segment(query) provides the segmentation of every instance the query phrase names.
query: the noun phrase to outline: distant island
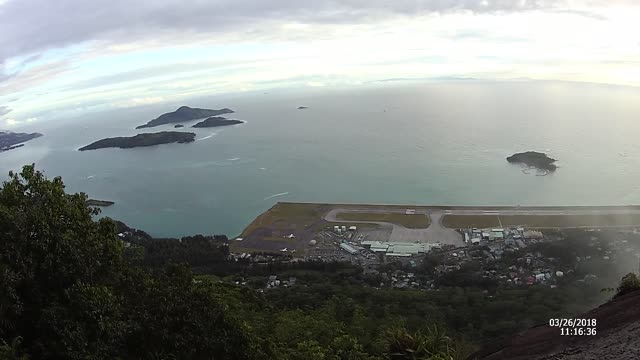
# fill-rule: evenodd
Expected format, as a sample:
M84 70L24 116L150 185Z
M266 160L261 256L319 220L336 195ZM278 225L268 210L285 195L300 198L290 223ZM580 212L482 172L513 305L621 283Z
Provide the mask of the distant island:
M87 206L92 206L107 207L112 205L115 203L112 201L100 200L92 199L88 199L86 202Z
M1 148L0 147L0 152L2 152L18 148L23 147L24 145L22 142L21 144L13 145Z
M551 172L557 170L557 165L554 164L557 160L549 157L543 153L532 151L521 153L517 153L509 157L507 157L507 161L511 163L521 163L541 170L545 170Z
M178 124L173 127L175 128L181 128L185 126L182 124Z
M308 109L308 107L306 106L299 106L298 109Z
M79 151L93 150L103 148L127 148L144 147L170 143L187 143L195 141L195 133L186 132L164 131L165 132L139 134L132 137L122 137L106 138L95 142L79 149Z
M24 145L23 143L36 138L43 136L42 134L38 133L16 133L8 131L0 131L0 152L10 150L21 147Z
M198 128L215 127L232 125L244 123L244 121L238 120L232 120L221 117L210 117L192 126L194 128Z
M191 108L187 106L182 106L176 110L176 111L164 114L155 119L150 121L146 124L138 126L136 129L148 128L166 124L184 122L192 120L225 114L234 113L234 111L227 108L216 110L195 108Z

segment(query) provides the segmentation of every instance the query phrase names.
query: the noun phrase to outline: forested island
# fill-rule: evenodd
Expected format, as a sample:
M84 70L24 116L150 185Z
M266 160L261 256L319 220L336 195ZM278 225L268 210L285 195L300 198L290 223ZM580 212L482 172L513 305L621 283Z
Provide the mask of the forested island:
M545 153L543 153L532 151L527 151L529 152L517 153L509 157L507 157L507 161L511 163L521 163L526 165L532 167L542 170L551 171L549 172L557 170L557 165L553 164L558 160L548 157Z
M146 124L136 127L136 129L147 128L153 127L166 124L184 122L197 119L232 113L235 111L227 108L216 110L196 108L191 108L187 106L182 106L175 111L161 115L157 118L150 121Z
M200 122L199 122L191 127L195 128L218 127L239 124L241 124L245 121L228 119L222 117L210 117Z
M88 199L86 202L87 206L92 206L107 207L112 205L115 203L112 201L102 200L92 199Z
M106 138L95 142L79 149L79 151L93 150L103 148L127 148L144 147L170 143L187 143L195 141L195 133L188 132L162 131L164 132L152 133L146 133L140 134L130 137L122 137Z
M23 146L22 142L23 143L36 138L43 136L42 134L38 133L16 133L8 131L0 131L0 152L1 152L17 148Z

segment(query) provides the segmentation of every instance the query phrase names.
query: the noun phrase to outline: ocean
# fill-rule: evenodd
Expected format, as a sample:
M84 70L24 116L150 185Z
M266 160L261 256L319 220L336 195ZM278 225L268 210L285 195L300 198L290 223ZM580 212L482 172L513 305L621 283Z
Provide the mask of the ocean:
M640 205L640 89L589 84L531 81L490 82L475 80L420 82L394 81L339 88L318 88L257 92L222 96L214 95L148 106L88 114L71 119L35 123L12 131L36 131L46 134L21 148L0 154L0 171L4 174L32 162L49 177L62 176L69 192L86 192L92 198L116 201L115 205L103 209L102 213L159 237L175 237L199 233L237 235L255 217L279 201L453 205ZM229 107L237 112L227 117L245 120L245 124L221 128L191 129L189 123L182 129L174 129L172 124L138 131L133 128L182 105L206 108ZM130 149L105 149L81 152L76 149L102 138L165 130L192 131L197 134L196 142ZM526 150L544 151L558 160L559 169L546 177L523 173L520 166L507 163L505 157ZM310 107L299 111L298 106Z

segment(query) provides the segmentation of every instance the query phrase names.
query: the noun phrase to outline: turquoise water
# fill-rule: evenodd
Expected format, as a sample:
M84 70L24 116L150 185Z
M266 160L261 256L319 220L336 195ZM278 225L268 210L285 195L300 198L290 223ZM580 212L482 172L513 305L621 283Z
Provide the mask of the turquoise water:
M604 205L640 204L640 89L550 82L507 82L457 81L425 83L386 83L342 89L319 89L198 98L187 101L88 115L75 119L38 124L24 130L45 132L45 136L29 142L26 147L0 154L1 172L33 162L49 176L62 176L69 191L86 191L91 197L116 201L102 213L159 236L178 236L197 233L223 233L234 236L256 216L279 201L473 205ZM134 135L134 127L182 105L212 108L229 107L237 111L234 117L248 122L243 125L213 129L188 129L197 133L197 142L125 150L113 149L79 152L75 149L104 137ZM507 164L504 157L523 150L541 150L560 160L558 172L544 177L523 174L519 166ZM173 130L171 124L146 130ZM296 110L299 105L309 106L308 110Z

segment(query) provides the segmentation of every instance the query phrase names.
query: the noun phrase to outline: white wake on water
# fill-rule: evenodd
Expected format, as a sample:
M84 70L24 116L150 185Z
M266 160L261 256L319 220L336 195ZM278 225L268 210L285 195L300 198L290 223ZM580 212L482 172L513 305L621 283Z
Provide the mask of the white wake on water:
M217 133L213 133L209 135L202 138L195 140L198 141L205 140L210 138L216 135L217 135Z
M267 200L272 198L280 196L287 195L290 193L288 192L282 192L284 193L280 193L269 196L263 199L263 200Z

